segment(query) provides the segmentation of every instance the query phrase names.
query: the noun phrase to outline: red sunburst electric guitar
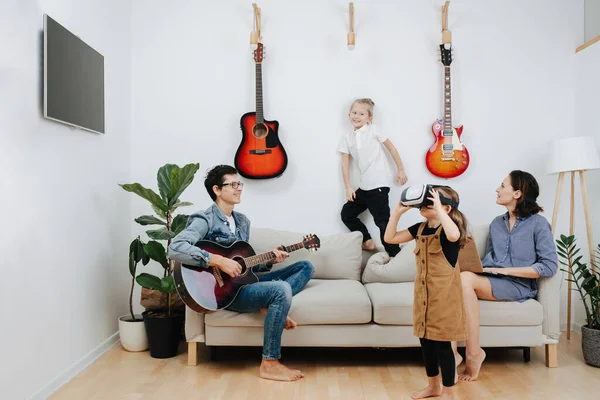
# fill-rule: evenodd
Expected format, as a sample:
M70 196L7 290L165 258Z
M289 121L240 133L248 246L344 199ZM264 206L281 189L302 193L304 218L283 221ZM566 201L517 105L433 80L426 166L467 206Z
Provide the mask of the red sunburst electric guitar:
M278 133L279 123L275 121L265 121L263 113L262 72L263 44L258 42L258 46L254 53L254 57L256 72L256 112L249 112L243 115L241 119L242 140L235 155L235 167L243 177L251 179L266 179L280 176L285 170L287 166L287 154L279 139Z
M454 178L464 173L468 167L470 162L469 154L467 149L461 141L461 137L463 129L462 125L455 128L452 126L451 107L451 92L450 65L452 61L451 50L451 44L442 44L440 47L442 64L444 65L444 118L440 119L433 123L432 128L432 132L435 137L435 143L431 146L426 155L426 164L429 171L434 175L443 178Z

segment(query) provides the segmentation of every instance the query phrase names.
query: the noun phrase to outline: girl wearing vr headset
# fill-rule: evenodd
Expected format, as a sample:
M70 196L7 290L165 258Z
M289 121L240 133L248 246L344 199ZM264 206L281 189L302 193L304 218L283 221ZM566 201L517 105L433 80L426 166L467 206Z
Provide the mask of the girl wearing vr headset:
M414 290L413 315L414 334L420 339L429 386L411 395L415 399L438 396L442 399L453 399L453 387L457 380L456 364L451 342L465 340L467 336L467 324L462 289L460 270L457 264L459 251L467 239L467 219L458 209L459 197L456 191L446 186L429 186L429 197L418 204L407 206L400 201L392 213L384 235L385 242L401 244L414 239L416 241L415 254L417 265ZM419 208L421 215L426 218L426 222L418 223L405 230L397 231L397 226L401 215L412 208ZM438 376L440 367L442 377Z

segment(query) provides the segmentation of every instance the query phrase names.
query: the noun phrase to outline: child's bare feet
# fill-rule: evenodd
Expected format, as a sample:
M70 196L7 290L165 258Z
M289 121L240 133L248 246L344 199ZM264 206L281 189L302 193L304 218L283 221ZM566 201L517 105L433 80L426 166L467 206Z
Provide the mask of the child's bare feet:
M439 383L437 384L431 384L429 385L425 388L419 391L412 394L412 398L415 399L421 399L430 397L439 396L442 394L442 387Z
M456 367L460 366L460 365L463 361L463 357L458 353L455 353L454 355L455 357Z
M372 239L368 239L368 240L362 243L362 248L366 250L375 250L376 248L376 246L373 240Z
M292 330L296 328L298 324L289 317L287 317L286 320L284 329L288 330Z
M440 397L440 400L454 400L455 398L453 393L452 388L448 388L444 387L442 393Z
M293 370L287 367L282 364L277 360L267 360L263 359L260 368L259 374L261 378L266 379L280 381L297 381L305 376L298 370Z
M474 355L468 354L467 355L466 365L464 373L459 376L459 380L467 382L475 381L478 377L479 372L483 362L485 360L486 354L483 349L479 349L479 352L475 353Z

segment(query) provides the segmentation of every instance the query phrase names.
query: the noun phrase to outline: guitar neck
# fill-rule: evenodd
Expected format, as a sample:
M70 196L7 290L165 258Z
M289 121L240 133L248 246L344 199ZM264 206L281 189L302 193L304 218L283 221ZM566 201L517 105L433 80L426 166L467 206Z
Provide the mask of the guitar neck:
M260 124L264 123L263 106L263 102L262 79L262 63L257 62L255 67L256 73L256 124Z
M451 81L450 66L444 66L444 70L445 74L444 79L444 123L443 136L452 136L453 134L452 120L451 103Z
M252 267L261 263L268 262L275 260L276 257L273 251L271 251L264 253L244 258L244 262L247 268ZM303 242L301 242L288 246L283 246L282 250L288 253L304 248Z

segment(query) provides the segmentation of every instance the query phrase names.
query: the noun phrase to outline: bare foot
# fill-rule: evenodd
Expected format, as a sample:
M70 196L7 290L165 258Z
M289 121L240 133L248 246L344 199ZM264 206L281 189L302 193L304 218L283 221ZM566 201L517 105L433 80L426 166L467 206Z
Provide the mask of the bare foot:
M373 240L371 239L368 240L362 243L362 248L366 250L375 250L376 248L376 246Z
M297 323L289 317L287 317L286 320L284 329L288 330L292 330L296 328L297 327Z
M439 396L442 394L442 387L439 385L428 385L428 386L420 391L413 393L412 396L413 399L421 399L430 397Z
M443 391L440 397L440 400L454 400L455 398L452 392L448 393L444 392Z
M284 329L288 330L292 330L296 328L297 327L297 323L289 317L287 317L285 322ZM260 309L261 314L266 315L268 309L266 308L262 308L264 309Z
M277 360L263 360L260 367L259 374L261 378L270 380L283 381L289 382L292 381L297 381L305 376L298 370L293 370L287 367L282 364Z
M463 357L458 353L455 353L454 355L455 357L456 367L460 366L460 365L463 361Z
M467 382L471 382L476 380L480 371L481 366L486 356L485 350L480 349L480 351L474 355L467 354L466 366L464 373L459 376L459 380Z

